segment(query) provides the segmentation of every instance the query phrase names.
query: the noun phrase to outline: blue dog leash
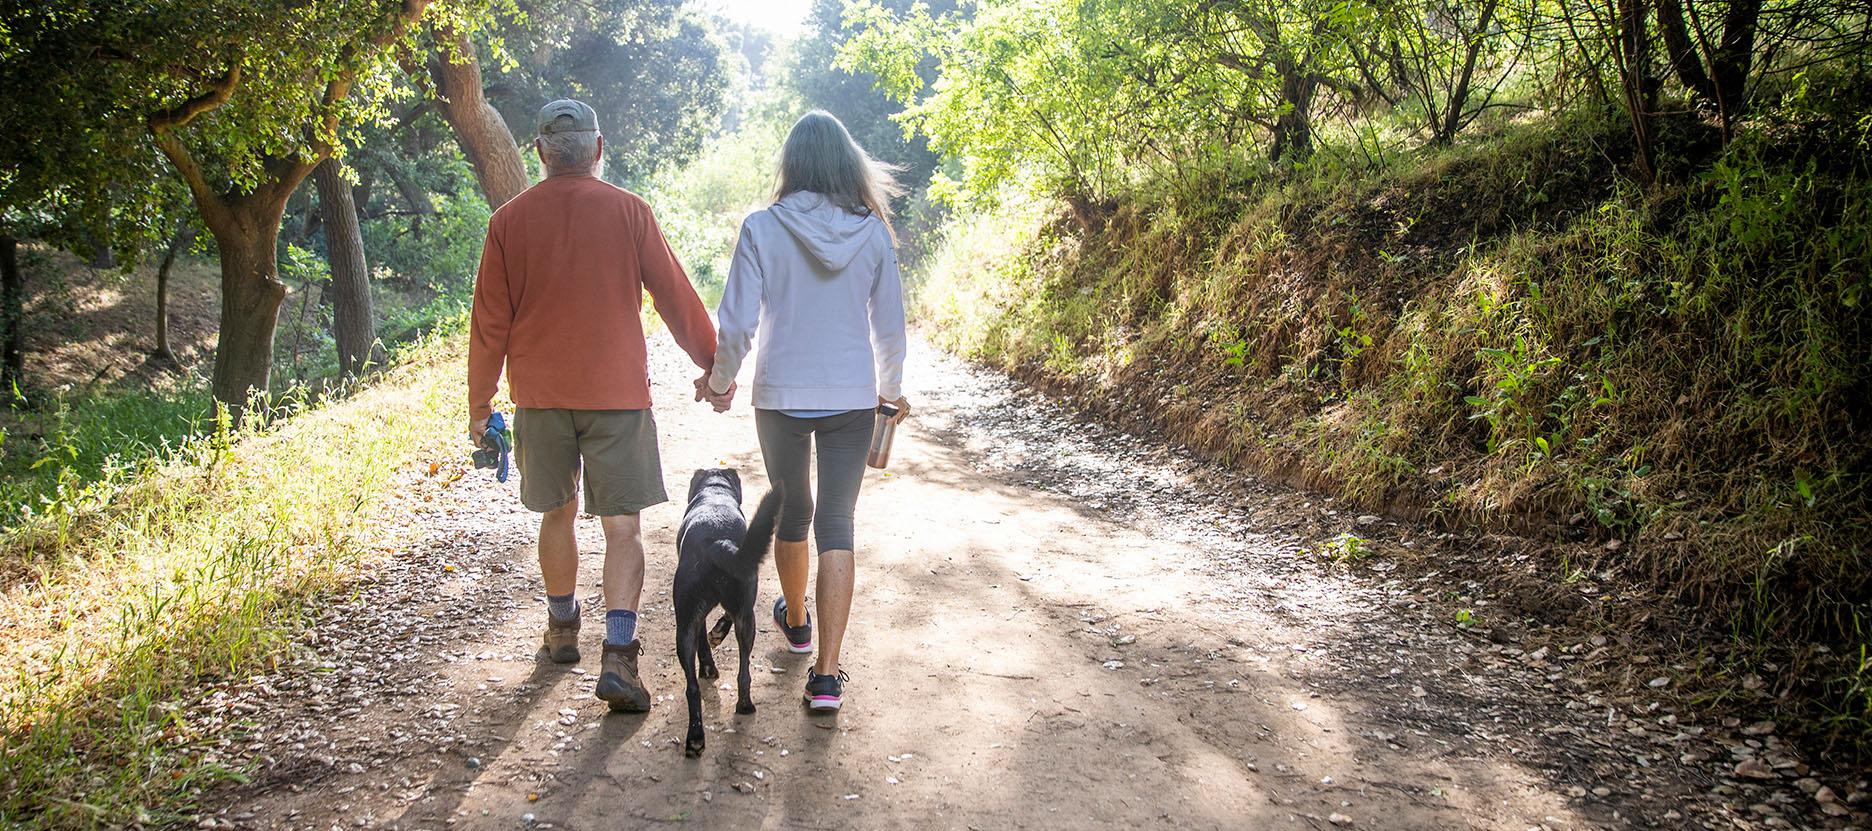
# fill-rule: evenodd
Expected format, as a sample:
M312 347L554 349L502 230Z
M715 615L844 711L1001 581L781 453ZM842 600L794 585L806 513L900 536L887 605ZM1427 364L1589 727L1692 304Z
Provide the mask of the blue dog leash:
M509 477L511 449L511 438L503 415L499 412L495 412L490 415L486 431L480 441L482 448L474 452L473 459L476 468L497 468L496 477L498 482L505 483Z

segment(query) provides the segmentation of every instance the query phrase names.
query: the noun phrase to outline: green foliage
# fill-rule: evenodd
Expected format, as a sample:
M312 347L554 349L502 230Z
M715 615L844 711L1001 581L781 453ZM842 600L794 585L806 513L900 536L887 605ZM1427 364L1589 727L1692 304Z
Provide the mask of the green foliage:
M438 437L451 436L462 408L461 341L429 344L360 398L314 409L307 398L283 403L300 418L251 419L238 430L224 424L179 447L166 463L57 493L45 507L0 534L8 568L33 587L8 600L9 639L0 646L0 692L0 820L10 827L60 829L181 825L207 788L241 776L217 750L229 737L195 715L216 681L243 678L278 661L318 599L359 574L379 547L384 525L378 509L400 472L435 453ZM236 734L261 727L258 721L232 718L226 729Z
M8 143L5 168L22 171L39 192L64 187L76 193L133 197L163 178L147 138L149 118L185 115L181 108L235 71L238 91L229 102L191 121L187 139L219 162L205 173L216 187L238 192L250 189L265 178L268 159L296 158L312 144L337 142L349 127L378 114L373 93L389 83L380 52L365 45L399 23L402 3L383 0L326 0L322 2L148 3L135 6L15 6L0 19L0 62L12 116L0 132L19 139ZM361 95L327 102L307 88L347 71L356 72Z
M775 116L746 120L737 131L711 139L703 152L694 162L680 168L667 168L651 181L644 195L651 202L663 232L703 296L712 304L718 300L725 283L742 220L751 212L765 206L773 191L774 163L788 126Z
M605 140L606 177L634 189L663 167L680 166L696 156L729 107L728 95L737 58L707 18L670 0L607 0L595 2L530 2L532 12L505 22L498 28L500 53L527 56L526 60L505 60L498 78L491 71L485 81L492 89L491 99L506 121L530 141L538 109L549 100L571 97L592 105Z
M424 286L436 291L472 288L491 212L478 192L465 185L453 192L433 195L434 211L417 230L405 230L387 222L374 222L364 225L367 250L382 253L376 264L380 277L413 286Z
M905 168L900 179L916 188L927 182L940 161L924 136L907 132L895 119L904 107L884 91L882 79L871 72L838 64L838 51L861 34L866 24L859 18L846 19L844 0L814 0L807 21L808 31L792 43L780 85L795 99L794 108L801 112L815 108L827 110L845 124L857 142L876 158ZM892 70L896 76L930 84L936 76L935 60L912 50L889 56L901 64ZM955 0L913 4L904 0L890 0L882 6L895 13L907 12L915 5L936 16L961 12Z
M966 192L979 198L1032 173L1041 177L1038 187L1052 193L1091 195L1106 192L1122 179L1121 146L1112 144L1113 103L1122 92L1122 77L1097 71L1110 65L1097 59L1105 18L1075 0L1029 0L1018 3L982 4L966 22L954 14L936 17L919 5L900 18L879 5L860 3L846 13L859 33L839 55L842 69L870 71L893 97L910 103L902 118L930 137L935 150L964 160ZM926 53L936 60L943 82L924 97L925 79L915 70Z
M1350 533L1342 533L1323 544L1316 553L1342 565L1353 564L1370 556L1373 552L1366 540Z
M1699 0L1633 5L1670 41L1677 63L1652 54L1648 65L1629 72L1619 58L1620 12L1610 4L1556 4L1523 0L1454 3L1447 0L1194 4L1157 0L982 0L970 15L857 0L846 10L847 25L857 33L838 50L840 67L873 75L882 88L907 105L900 118L961 167L960 190L978 199L1017 181L1030 192L1100 203L1140 181L1163 181L1260 143L1272 161L1304 166L1317 147L1373 159L1420 141L1447 145L1478 123L1493 128L1514 111L1579 105L1631 106L1618 90L1625 79L1676 73L1683 87L1669 90L1721 111L1722 138L1753 100L1792 75L1795 87L1812 67L1862 75L1872 51L1863 49L1866 15L1796 0L1756 5ZM1652 124L1620 144L1621 157L1637 151L1646 170L1660 148L1672 149ZM1638 113L1621 116L1629 125L1650 124L1673 108L1657 100L1656 82L1648 81ZM1707 57L1691 47L1731 42ZM1716 80L1698 83L1704 58ZM1689 21L1668 27L1670 9Z
M211 428L204 415L211 411L206 390L197 381L177 391L83 389L52 393L36 413L19 413L23 418L4 436L6 451L0 458L0 526L11 527L44 513L70 510L70 506L90 504L100 487L107 491L115 484L169 460L179 449Z
M859 34L840 50L840 66L876 74L882 87L909 105L901 118L929 137L933 147L963 163L962 190L979 199L1014 181L1036 192L1100 202L1132 182L1138 167L1162 175L1203 159L1233 155L1258 132L1268 137L1271 158L1302 161L1313 151L1312 107L1322 89L1352 90L1360 82L1351 48L1355 35L1377 19L1365 4L1316 2L1194 5L1158 0L1144 2L1093 0L1005 0L978 4L972 17L933 14L920 6L900 15L869 1L852 5L846 17ZM933 84L915 70L926 57L936 60L940 81Z

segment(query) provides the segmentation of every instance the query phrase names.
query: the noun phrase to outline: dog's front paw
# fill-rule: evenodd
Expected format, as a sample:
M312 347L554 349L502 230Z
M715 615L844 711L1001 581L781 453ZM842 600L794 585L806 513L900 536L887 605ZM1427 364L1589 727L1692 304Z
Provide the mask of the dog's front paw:
M688 758L696 758L700 756L705 748L705 739L702 731L698 729L690 734L685 743L685 756Z

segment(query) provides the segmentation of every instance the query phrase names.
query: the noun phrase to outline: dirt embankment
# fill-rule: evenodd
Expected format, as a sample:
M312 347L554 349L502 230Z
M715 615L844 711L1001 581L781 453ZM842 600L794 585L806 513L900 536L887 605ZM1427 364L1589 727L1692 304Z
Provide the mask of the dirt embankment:
M218 274L212 261L181 257L172 270L167 300L169 341L175 365L149 359L155 347L156 297L156 264L147 263L126 274L116 270L92 268L75 256L37 246L22 247L27 292L23 302L25 368L30 384L38 391L69 390L88 385L125 389L173 386L176 372L206 373L211 365L219 318Z

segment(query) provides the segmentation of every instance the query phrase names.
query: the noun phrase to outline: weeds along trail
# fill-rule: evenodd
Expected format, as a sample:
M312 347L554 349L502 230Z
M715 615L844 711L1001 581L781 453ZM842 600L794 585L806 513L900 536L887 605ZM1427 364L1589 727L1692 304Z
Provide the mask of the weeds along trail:
M229 723L191 719L186 713L214 689L291 660L287 647L308 609L407 544L403 504L434 490L422 460L438 457L461 413L460 342L439 339L353 397L300 414L264 432L198 442L176 462L125 484L105 483L70 501L54 504L7 534L8 585L0 603L0 725L5 729L0 817L31 827L111 826L167 820L206 786L233 773L222 759Z

